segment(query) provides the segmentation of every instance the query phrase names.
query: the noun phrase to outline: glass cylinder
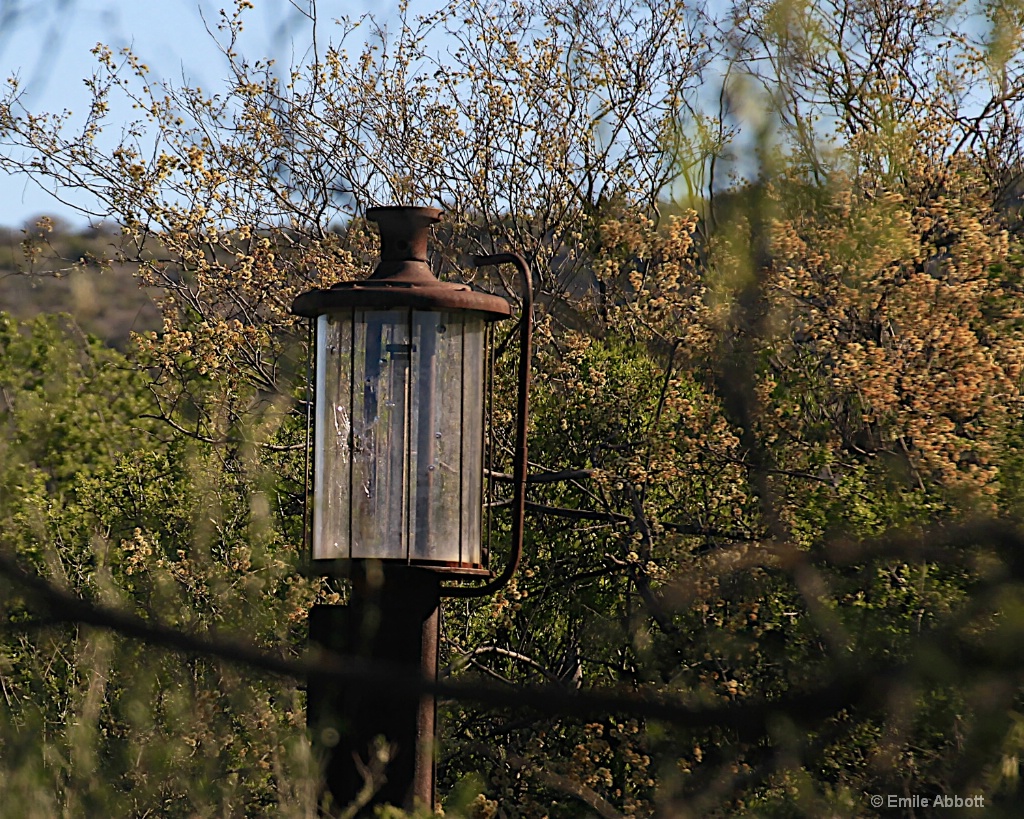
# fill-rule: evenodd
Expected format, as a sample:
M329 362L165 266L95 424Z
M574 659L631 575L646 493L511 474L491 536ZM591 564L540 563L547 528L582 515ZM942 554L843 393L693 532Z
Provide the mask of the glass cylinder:
M446 569L478 569L482 566L482 503L485 319L475 311L389 310L351 309L319 316L317 327L313 541L313 560L382 559Z

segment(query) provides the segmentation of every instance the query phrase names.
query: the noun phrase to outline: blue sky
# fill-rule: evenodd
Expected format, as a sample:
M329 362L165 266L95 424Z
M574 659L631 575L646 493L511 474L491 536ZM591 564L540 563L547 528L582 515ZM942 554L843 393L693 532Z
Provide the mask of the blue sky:
M88 96L82 80L91 74L95 63L90 51L99 41L116 49L131 45L157 77L180 82L182 78L212 90L224 74L223 59L204 27L204 18L213 29L220 8L232 5L229 0L0 0L0 73L3 79L17 74L26 88L25 105L33 112L70 110L84 113ZM306 0L253 0L255 8L248 13L243 52L252 58L273 57L282 65L301 58L310 40L310 24L294 7L306 5ZM85 225L85 219L56 202L27 179L0 174L0 226L19 226L36 215L47 213L64 217L76 225ZM343 15L357 16L370 10L379 18L389 17L398 7L394 0L322 0L318 3L321 25Z

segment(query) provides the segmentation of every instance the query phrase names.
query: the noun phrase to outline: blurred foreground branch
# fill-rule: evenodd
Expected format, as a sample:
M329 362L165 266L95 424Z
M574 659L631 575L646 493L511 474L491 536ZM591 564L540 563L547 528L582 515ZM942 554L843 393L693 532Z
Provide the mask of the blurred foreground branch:
M106 629L151 645L187 654L213 657L267 673L300 678L318 677L346 685L371 686L409 697L427 691L441 697L499 707L529 708L542 713L588 717L611 712L657 720L688 728L727 727L746 739L769 735L779 716L806 726L852 706L884 707L890 693L902 690L909 678L924 678L931 672L913 657L905 663L874 664L856 668L856 657L814 688L790 692L775 699L751 699L714 706L694 705L643 688L628 690L593 688L576 691L557 685L508 687L477 682L433 681L409 675L387 665L329 653L313 653L290 659L229 636L191 634L76 596L26 568L8 554L0 554L0 573L46 611L42 620L8 626L19 628L65 623ZM841 566L883 559L916 559L982 568L991 581L1005 582L1024 579L1024 542L1014 525L988 520L951 527L940 527L917 536L901 535L869 541L836 541L815 554L779 547L741 555L721 555L720 570L724 573L772 563L789 571L811 564ZM949 625L931 630L916 656L934 657L936 649L952 652L974 672L983 667L1020 677L1024 669L1024 656L976 641L970 644L957 634L962 623L955 616ZM973 547L987 546L992 550L987 560Z

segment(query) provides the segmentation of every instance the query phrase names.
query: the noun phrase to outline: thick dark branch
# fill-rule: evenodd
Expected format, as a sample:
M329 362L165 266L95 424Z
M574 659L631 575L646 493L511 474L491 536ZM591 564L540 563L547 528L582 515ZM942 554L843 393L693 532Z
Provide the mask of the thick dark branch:
M52 620L107 629L150 644L191 655L207 656L240 664L261 671L300 679L319 678L338 684L368 686L389 691L398 696L416 696L424 693L496 707L530 708L541 713L586 717L613 712L669 722L683 727L704 728L714 726L733 729L743 736L762 737L777 714L785 714L798 721L811 721L829 716L841 708L869 699L877 703L899 675L900 669L887 668L873 673L847 674L810 691L791 694L774 701L755 701L712 707L693 707L661 694L606 689L568 690L560 685L518 687L458 681L439 682L408 674L408 670L331 653L321 653L292 660L227 637L190 634L79 597L22 568L11 556L0 553L0 572L47 608Z
M627 523L631 520L629 516L613 513L553 506L527 501L525 510L534 514L555 516L575 520L589 520L616 523Z
M575 520L587 520L628 524L634 520L630 516L618 513L553 506L527 501L525 511L539 515L547 515ZM679 534L726 539L735 542L754 542L762 539L755 535L737 530L725 530L684 523L659 521L657 525L666 530ZM503 504L499 502L492 506L499 506Z
M587 717L615 712L692 728L718 727L735 731L740 738L765 737L780 714L799 724L812 724L843 709L858 706L873 708L883 706L893 686L907 685L903 678L928 671L914 663L880 664L863 669L845 668L812 689L790 693L773 700L747 700L710 707L693 706L655 692L598 688L576 691L557 685L511 687L464 681L431 681L385 664L328 653L312 654L294 660L267 652L254 645L226 637L190 634L79 597L22 567L12 555L0 553L0 572L44 608L51 621L104 628L162 648L234 662L264 672L301 679L318 677L337 684L372 686L406 697L425 693L500 708L529 708L540 713ZM1024 540L1014 526L998 521L984 521L917 534L857 543L832 543L819 554L776 548L773 563L784 570L805 561L849 565L877 559L910 559L941 560L973 566L1003 581L1024 578ZM1024 655L981 646L967 646L956 630L963 624L954 623L950 629L931 633L932 648L969 651L971 673L987 667L1019 676L1024 667ZM970 547L990 546L1004 560L994 567ZM722 571L732 571L736 564L727 562Z
M614 806L594 790L563 775L547 769L538 767L527 760L520 757L510 757L507 763L514 769L524 772L541 784L555 790L571 795L585 804L604 819L625 819L624 814L620 813Z
M587 479L593 476L595 470L589 469L565 470L556 472L528 474L526 478L527 484L538 484ZM489 470L485 470L485 475L493 480L505 483L510 483L514 481L514 475Z

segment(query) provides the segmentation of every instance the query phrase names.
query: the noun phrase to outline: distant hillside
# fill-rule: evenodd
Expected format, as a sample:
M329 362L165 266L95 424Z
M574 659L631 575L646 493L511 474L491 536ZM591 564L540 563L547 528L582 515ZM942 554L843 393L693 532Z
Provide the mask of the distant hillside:
M129 266L101 264L112 256L120 235L116 228L98 228L81 231L70 231L57 220L49 220L52 230L41 230L35 222L22 228L0 228L0 310L23 320L41 313L68 313L74 317L83 330L104 340L108 345L120 349L127 348L130 333L158 329L162 325L152 289L141 288Z

